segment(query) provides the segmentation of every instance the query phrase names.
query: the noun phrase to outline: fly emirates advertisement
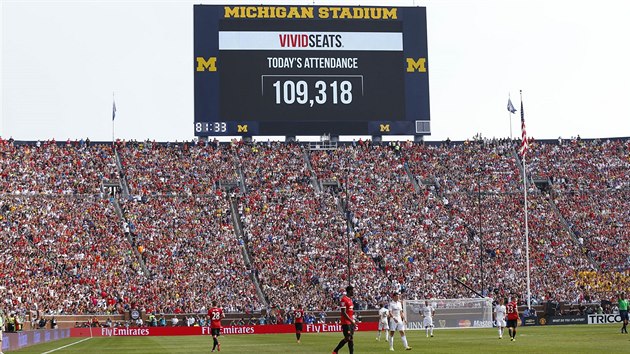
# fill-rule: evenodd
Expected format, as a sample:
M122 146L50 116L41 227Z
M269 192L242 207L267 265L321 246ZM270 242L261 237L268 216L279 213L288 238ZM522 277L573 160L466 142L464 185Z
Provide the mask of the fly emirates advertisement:
M188 327L183 326L179 327L119 327L109 328L105 327L99 328L71 328L71 337L88 337L92 336L96 337L115 336L172 336L195 335L211 335L211 328L207 326L196 326ZM285 324L281 325L262 325L240 326L226 326L221 329L221 335L238 335L261 334L290 333L295 333L295 326L291 324ZM340 324L305 324L303 328L303 333L312 333L341 332L342 328ZM378 322L365 322L357 324L356 330L367 331L376 331Z

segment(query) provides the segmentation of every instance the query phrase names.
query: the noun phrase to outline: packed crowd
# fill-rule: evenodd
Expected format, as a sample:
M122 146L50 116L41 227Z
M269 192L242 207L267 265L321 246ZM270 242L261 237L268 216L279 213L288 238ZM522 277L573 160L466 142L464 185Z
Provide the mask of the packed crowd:
M510 291L523 295L526 293L526 249L523 196L519 194L494 194L481 196L464 194L451 195L453 204L457 205L461 218L481 232L482 244L477 231L474 238L482 247L484 288L490 293L497 292L508 295ZM538 193L531 193L528 197L528 233L530 270L532 301L536 303L554 299L561 299L575 301L580 297L581 291L573 285L576 271L593 269L592 265L582 250L564 227L558 216L553 210L547 197ZM567 286L557 286L568 281Z
M140 308L149 312L168 313L206 312L212 300L217 300L228 312L253 312L261 309L251 277L252 273L245 265L242 252L242 246L234 232L228 204L222 192L215 190L215 195L203 197L198 196L186 197L150 197L139 200L132 199L123 203L126 219L133 227L135 236L133 241L149 272L150 282L138 287L142 297L136 299Z
M248 193L241 198L241 214L249 247L264 294L271 305L284 306L288 305L297 306L301 304L310 309L334 309L341 289L347 284L347 253L348 241L344 214L340 207L338 198L327 191L316 192L311 180L311 175L307 166L304 153L298 145L285 144L243 146L237 151L243 167ZM352 274L371 272L374 267L371 261L360 253L351 252ZM353 281L361 277L354 276ZM354 242L351 247L356 248Z
M586 300L591 301L602 299L606 299L610 300L615 298L615 297L621 289L628 289L630 286L630 270L626 269L627 270L616 272L584 271L578 272L577 279L577 286L583 290L587 296ZM592 298L587 294L593 294Z
M227 311L252 313L268 306L304 306L311 310L335 310L342 289L350 280L357 289L357 308L374 307L386 300L392 290L404 291L407 298L475 296L462 283L489 295L516 292L525 295L523 186L518 156L510 142L470 141L459 144L428 145L408 143L378 144L362 141L329 151L308 151L296 144L204 143L159 144L118 142L116 149L87 141L20 145L0 139L0 232L6 241L1 247L0 279L6 308L23 313L41 308L48 314L119 312L132 307L155 313L203 312L211 300L218 300ZM624 286L619 275L630 268L627 253L630 188L630 141L572 141L557 144L532 142L528 171L529 177L547 177L553 182L550 194L540 192L528 182L531 280L534 301L557 300L574 301L611 298L610 284ZM122 178L128 183L130 195L103 200L101 181ZM227 192L216 187L223 181L246 187ZM242 222L243 239L234 227L234 219ZM238 215L232 215L230 202L236 203ZM259 298L255 284L259 283L263 298ZM347 270L349 247L351 270ZM115 212L120 203L122 216Z
M216 142L210 142L167 144L146 141L138 143L119 143L117 148L126 180L134 195L212 195L216 184L222 181L232 181L237 179L237 171L231 145L220 145Z
M5 196L0 201L0 221L2 225L1 235L4 241L0 249L2 256L0 278L2 282L5 312L16 311L23 314L35 311L44 314L108 313L119 313L127 302L136 295L128 285L139 282L139 264L132 255L130 247L116 232L118 228L112 204L99 196Z
M410 165L415 174L431 173L442 195L452 205L451 210L467 227L473 242L474 259L479 263L478 278L472 280L475 288L483 288L486 293L513 291L524 295L526 287L525 265L526 259L523 189L519 160L509 141L469 141L462 144L444 147L416 145L409 148ZM584 253L564 227L560 218L554 211L549 199L536 190L532 184L528 184L528 234L530 245L530 261L532 298L535 302L558 298L573 300L579 297L579 290L570 286L557 288L557 284L563 279L573 279L576 270L588 269L592 267Z
M133 244L138 250L149 272L150 282L140 290L145 294L140 306L148 311L171 313L205 311L212 300L219 301L229 312L250 312L262 309L252 281L253 271L246 267L242 252L242 244L235 235L226 193L215 187L223 181L235 182L238 178L233 145L220 145L215 142L185 143L167 145L148 142L132 144L120 144L118 152L121 160L123 172L128 182L131 196L122 203L125 219L133 236Z
M417 178L434 180L438 188L446 193L466 193L475 192L480 184L483 193L507 193L522 190L522 181L519 168L519 162L510 141L466 141L460 144L438 145L407 145L403 152L412 172Z
M431 147L407 144L400 145L347 147L333 152L317 152L312 155L314 169L323 177L331 178L325 167L333 165L333 178L347 179L347 194L355 230L363 242L363 251L375 260L382 272L366 275L373 288L368 293L378 294L379 290L406 287L407 296L416 298L474 296L464 287L452 282L457 279L476 289L482 289L486 295L496 292L511 292L524 293L526 288L524 273L525 261L522 212L522 197L519 192L519 173L509 144L499 145L470 143L451 147ZM539 194L531 198L531 235L533 292L536 299L545 299L551 295L574 299L577 291L557 288L557 280L574 276L574 269L589 269L588 261L566 232L548 204ZM411 174L421 182L417 193L404 167L409 165ZM483 169L475 168L479 160ZM484 197L477 193L480 187ZM428 180L429 186L422 185Z
M0 140L0 189L2 193L22 195L61 194L96 194L100 192L100 186L103 179L118 179L118 174L114 159L112 145L96 145L84 140L60 144L54 141L38 142L34 144L17 144L10 140Z
M373 146L366 142L360 142L355 146L346 146L334 151L316 151L311 154L313 168L319 178L334 178L342 184L340 195L348 210L355 238L360 241L360 246L354 252L362 253L372 260L374 270L368 268L361 274L354 274L353 281L361 281L361 295L370 306L374 307L386 300L391 292L406 290L411 298L427 291L424 281L425 277L434 277L436 282L449 282L437 276L445 269L439 262L426 267L426 259L432 256L438 246L429 240L433 236L425 227L425 220L422 215L430 197L422 193L417 193L407 173L399 150L391 146Z
M528 153L527 162L530 166L531 175L551 178L555 190L559 192L599 190L625 188L630 187L629 173L630 169L630 140L596 140L586 141L579 139L574 139L567 141L561 141L557 144L543 143L533 143Z
M603 272L624 272L630 268L630 260L625 251L630 240L628 229L630 217L627 206L629 198L630 178L630 139L584 140L577 138L566 141L559 140L557 144L532 143L531 156L531 175L536 176L548 177L552 184L553 199L572 232L585 252L595 261L595 265ZM599 296L613 297L612 291Z
M566 219L570 228L578 239L579 243L594 259L603 270L610 270L622 272L630 268L630 256L627 251L630 243L630 210L627 205L630 200L630 189L613 189L613 190L593 192L578 192L556 193L555 202Z

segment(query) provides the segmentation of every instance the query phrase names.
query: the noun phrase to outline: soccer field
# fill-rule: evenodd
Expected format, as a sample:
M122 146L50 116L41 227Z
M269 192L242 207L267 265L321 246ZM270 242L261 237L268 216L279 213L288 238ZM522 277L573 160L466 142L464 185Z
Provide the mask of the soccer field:
M423 331L408 331L409 344L414 348L409 352L442 353L615 353L630 352L630 335L619 334L619 325L577 325L570 326L527 327L519 329L517 340L511 343L506 333L503 339L499 339L496 329L436 330L434 338L426 338ZM87 339L83 338L69 338L50 343L26 348L14 353L87 353L91 354L104 353L210 353L212 339L208 336L181 336L177 337L104 337ZM302 344L297 344L293 334L263 335L234 335L221 337L221 353L330 353L342 336L338 333L302 335ZM383 337L380 342L375 340L376 332L356 332L355 337L355 353L388 353L388 345ZM396 352L405 352L397 335L394 343ZM339 353L348 353L347 345Z

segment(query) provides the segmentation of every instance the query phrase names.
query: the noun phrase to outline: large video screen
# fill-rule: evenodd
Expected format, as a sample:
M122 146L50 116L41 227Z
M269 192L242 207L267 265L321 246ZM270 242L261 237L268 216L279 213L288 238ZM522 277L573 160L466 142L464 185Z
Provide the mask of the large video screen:
M195 109L194 130L195 136L308 135L429 135L429 96L426 21L426 9L421 7L340 7L318 6L230 6L196 5L194 9L194 88Z

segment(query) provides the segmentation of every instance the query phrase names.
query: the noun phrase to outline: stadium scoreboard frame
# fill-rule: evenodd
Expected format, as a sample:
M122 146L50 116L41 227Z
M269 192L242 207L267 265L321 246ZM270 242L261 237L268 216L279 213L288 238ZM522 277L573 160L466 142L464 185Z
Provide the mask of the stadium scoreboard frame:
M195 136L312 135L430 135L430 126L426 9L422 7L264 6L236 6L194 5L194 132Z

